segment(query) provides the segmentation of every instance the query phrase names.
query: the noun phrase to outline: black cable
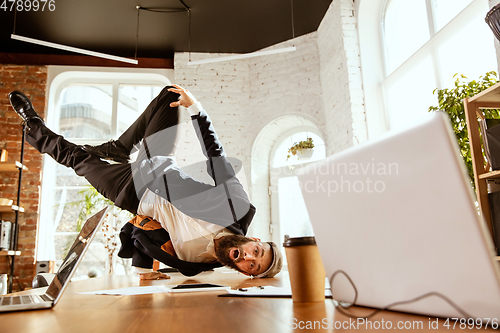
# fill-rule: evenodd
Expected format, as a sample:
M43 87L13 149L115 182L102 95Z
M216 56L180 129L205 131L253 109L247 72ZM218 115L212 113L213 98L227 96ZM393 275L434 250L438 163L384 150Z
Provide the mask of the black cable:
M183 6L184 6L187 11L190 11L190 7L189 7L185 4L183 0L179 0Z
M291 1L291 14L292 30L292 39L296 38L295 37L294 24L294 13L293 0L289 0Z
M456 310L465 318L476 318L462 309L451 300L447 297L437 292L430 292L410 300L392 303L382 308L378 309L366 316L357 316L350 314L344 310L356 304L358 293L357 289L354 283L347 273L341 270L337 270L339 271L334 272L329 280L332 293L332 300L338 303L336 304L334 303L337 311L346 316L351 318L358 319L368 319L372 317L381 311L388 310L392 307L399 305L407 304L412 303L431 296L436 296L441 298L444 300ZM354 289L355 294L353 302L346 306L342 305L339 301L335 300L333 293L333 280L337 274L342 273L350 282Z
M138 6L139 8L137 9L142 10L153 12L165 13L184 12L188 10L184 9L172 9L164 8L166 9L158 8L149 8Z
M14 278L16 282L20 290L20 291L24 291L24 289L19 282L16 275L14 274L12 274L12 278L14 281ZM7 256L7 260L9 267L9 272L11 269L11 264L9 259Z
M188 45L189 61L191 61L191 8L186 5L183 0L179 0L188 12Z
M188 9L188 47L189 57L189 61L191 61L191 11L192 10Z
M188 12L188 43L189 61L191 61L191 9L185 4L183 0L179 0L184 7L184 9L180 9L158 8L149 8L138 6L135 7L138 9L137 25L136 44L136 60L137 58L137 47L138 43L139 25L139 14L140 10L143 10L151 12L166 13L184 12Z
M14 15L14 19L13 30L13 34L15 34L16 26L17 9L17 5L15 11Z
M142 7L138 6L137 7L137 13L136 36L135 54L135 60L137 60L138 45L139 37L139 22L140 8Z

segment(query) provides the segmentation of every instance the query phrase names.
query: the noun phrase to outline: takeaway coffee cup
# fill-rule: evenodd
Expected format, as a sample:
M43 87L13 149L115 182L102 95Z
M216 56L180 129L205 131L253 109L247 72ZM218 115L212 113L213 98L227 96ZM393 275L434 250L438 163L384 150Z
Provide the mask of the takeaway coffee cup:
M314 237L304 237L290 238L287 234L283 245L285 249L292 292L292 296L293 302L322 302L325 298L325 278L326 274L324 268Z

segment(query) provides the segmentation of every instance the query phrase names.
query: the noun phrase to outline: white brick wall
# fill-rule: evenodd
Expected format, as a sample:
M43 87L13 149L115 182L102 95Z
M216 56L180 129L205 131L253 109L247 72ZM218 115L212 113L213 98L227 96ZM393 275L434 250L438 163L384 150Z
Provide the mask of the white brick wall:
M359 142L367 140L367 133L361 75L359 51L359 43L357 35L357 22L354 14L355 4L350 0L338 0L332 2L317 32L318 36L317 41L319 53L321 70L320 74L324 107L326 111L327 137L327 154L335 153Z
M240 177L257 208L257 215L248 234L266 238L270 217L269 199L267 190L269 181L268 168L272 146L283 132L295 126L306 125L317 128L324 137L328 154L335 153L367 138L360 68L359 53L353 4L352 0L333 1L318 31L273 46L267 49L295 46L297 50L293 52L208 64L188 66L189 53L175 53L175 82L191 90L209 113L228 155L240 159L245 173ZM178 156L179 164L184 165L203 160L200 149L188 124L184 130L185 135L179 143ZM191 60L224 56L224 54L207 54L191 53ZM260 146L253 149L255 143Z
M189 89L202 104L209 114L228 155L245 161L245 142L249 141L248 132L246 107L248 103L249 89L249 65L244 61L235 61L193 66L188 66L189 55L185 53L176 53L175 58L175 83ZM181 166L204 160L198 141L189 122L189 116L186 110L182 115L187 122L186 136L187 140L181 138L176 155ZM204 54L191 54L192 60L201 59L208 56ZM247 183L248 178L241 181ZM209 55L213 57L219 55Z

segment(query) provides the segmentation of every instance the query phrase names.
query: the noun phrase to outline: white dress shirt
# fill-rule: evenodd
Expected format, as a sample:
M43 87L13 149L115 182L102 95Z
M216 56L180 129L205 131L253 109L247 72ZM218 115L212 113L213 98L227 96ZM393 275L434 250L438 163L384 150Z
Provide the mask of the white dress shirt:
M214 239L229 235L233 235L233 233L221 226L188 216L180 211L167 200L151 191L147 188L140 201L137 214L147 216L159 222L166 231L169 232L173 247L179 259L186 261L203 263L216 261L214 243ZM197 102L187 109L193 115L198 114L202 108L200 103ZM135 267L136 273L144 273L151 272L151 270ZM154 165L152 170L164 160L160 157L160 161L152 161Z

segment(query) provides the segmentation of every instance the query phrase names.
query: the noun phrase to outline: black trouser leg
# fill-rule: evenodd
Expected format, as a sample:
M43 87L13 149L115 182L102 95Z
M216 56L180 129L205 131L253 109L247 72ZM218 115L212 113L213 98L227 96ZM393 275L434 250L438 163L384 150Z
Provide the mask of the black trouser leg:
M59 163L73 169L80 176L85 177L98 192L115 203L120 208L125 209L135 214L144 189L135 189L132 177L131 164L110 164L93 155L86 152L76 145L66 140L61 136L53 132L40 122L33 120L30 124L31 129L27 136L27 141L41 153L46 153ZM178 100L179 95L168 91L166 86L161 92L150 104L137 120L120 136L119 141L129 150L145 137L151 155L169 155L172 151L177 134L176 127L179 119L178 108L171 108L168 104Z
M159 94L148 106L135 122L122 134L118 140L130 151L138 143L143 139L147 138L147 145L153 155L162 156L168 155L172 152L177 133L176 126L179 121L178 107L170 107L170 103L177 101L179 97L179 94L167 91L172 86L166 86Z
M94 188L105 197L112 201L119 207L135 214L139 203L132 179L132 174L130 164L111 164L102 160L98 157L85 151L78 146L66 140L61 136L53 132L45 126L42 122L34 120L29 123L30 129L26 137L27 142L40 152L45 153L52 157L55 161L74 170L77 175L85 177Z

